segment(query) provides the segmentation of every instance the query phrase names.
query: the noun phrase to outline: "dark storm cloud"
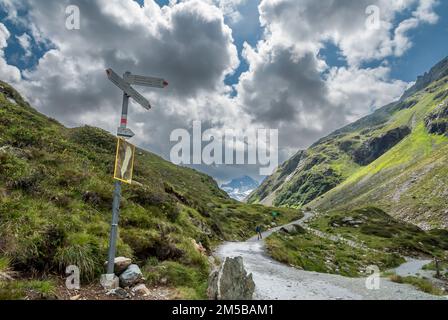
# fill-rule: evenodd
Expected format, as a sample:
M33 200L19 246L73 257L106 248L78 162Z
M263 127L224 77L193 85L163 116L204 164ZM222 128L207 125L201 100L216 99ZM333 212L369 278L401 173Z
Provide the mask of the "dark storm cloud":
M77 113L102 107L106 104L112 105L117 96L116 89L106 80L104 69L110 66L120 74L127 70L139 74L148 74L168 79L171 86L164 92L171 97L181 99L195 98L204 91L208 93L222 89L224 76L238 65L236 50L232 42L230 29L224 25L223 20L216 8L197 2L193 2L179 5L164 15L156 7L153 12L159 15L152 26L151 18L142 14L140 8L134 8L132 12L125 10L133 4L121 7L115 2L114 9L123 15L135 15L135 21L117 20L116 13L105 10L104 3L78 0L76 1L34 1L30 3L32 14L31 19L44 35L49 37L56 46L56 50L50 52L41 60L37 69L26 74L33 81L26 84L28 96L36 100L40 109L48 114L52 114L69 123L76 123L75 117ZM81 30L65 30L65 7L69 4L79 6L81 14Z
M307 53L304 57L297 59L292 48L285 48L281 46L277 46L269 53L272 57L268 63L263 63L256 68L249 79L241 81L242 103L246 111L253 116L254 121L275 127L284 122L292 123L295 122L300 122L300 117L309 113L323 112L329 103L326 99L328 93L326 85L318 71L316 59L311 53Z

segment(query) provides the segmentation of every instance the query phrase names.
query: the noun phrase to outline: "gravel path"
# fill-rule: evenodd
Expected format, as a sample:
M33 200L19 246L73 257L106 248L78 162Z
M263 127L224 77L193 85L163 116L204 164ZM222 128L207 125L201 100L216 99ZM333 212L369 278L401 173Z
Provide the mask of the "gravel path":
M438 299L444 299L420 291L409 285L394 283L387 279L381 277L379 290L367 290L365 278L350 278L336 275L305 271L296 269L280 263L269 257L266 252L263 241L258 241L255 237L243 242L228 242L218 247L216 254L219 258L242 256L247 271L253 274L253 278L256 285L255 299L266 300L361 300L366 299L371 300ZM313 215L307 212L303 218L290 224L302 224ZM282 227L278 227L263 233L264 238L277 231ZM413 263L412 268L417 264Z

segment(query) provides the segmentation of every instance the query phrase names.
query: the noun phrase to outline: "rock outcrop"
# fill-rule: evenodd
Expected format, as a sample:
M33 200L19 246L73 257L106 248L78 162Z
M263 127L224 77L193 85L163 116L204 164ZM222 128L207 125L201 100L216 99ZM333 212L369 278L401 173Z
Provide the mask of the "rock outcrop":
M250 300L253 298L253 294L255 290L255 284L252 278L252 274L248 275L244 267L242 257L237 257L233 258L227 258L221 265L219 269L212 272L209 279L208 296L211 300Z
M448 100L441 104L425 118L425 125L429 133L433 134L444 135L448 135Z
M362 144L359 148L355 149L352 155L353 160L360 165L367 165L374 161L385 153L397 144L408 135L411 133L410 127L404 126L393 129L378 137L375 137L369 140Z
M414 85L405 92L400 100L403 100L411 96L415 93L425 88L434 82L447 76L448 76L448 56L431 68L431 70L423 75L418 77Z

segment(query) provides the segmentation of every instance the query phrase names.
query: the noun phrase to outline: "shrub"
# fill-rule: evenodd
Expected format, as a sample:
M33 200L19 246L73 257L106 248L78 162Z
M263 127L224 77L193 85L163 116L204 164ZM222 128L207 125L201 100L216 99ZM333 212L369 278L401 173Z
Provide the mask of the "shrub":
M96 208L103 209L111 209L112 201L113 197L113 193L112 184L103 183L105 182L98 179L90 179L87 188L87 190L83 192L82 198L84 202L90 204Z
M176 204L166 204L162 206L162 210L165 212L166 212L167 217L172 223L176 222L180 215L180 211L181 212L179 208Z
M125 243L129 245L137 258L143 261L151 257L156 257L159 261L172 260L177 260L183 256L184 252L175 245L170 237L161 235L152 230L132 229L125 229L121 235Z
M78 186L84 181L85 177L86 176L79 171L69 168L61 171L59 176L57 180L58 185L65 188L68 187L74 187Z
M150 285L154 285L161 284L173 286L181 289L182 292L186 292L180 297L184 299L204 299L206 296L207 281L208 277L208 272L204 272L192 267L186 266L178 262L166 261L154 267L152 266L146 265L143 270L144 275Z
M11 154L4 152L0 152L0 175L3 177L4 181L13 181L28 174L30 170L28 165L26 161L18 158Z
M113 136L106 131L98 128L87 126L72 129L71 136L71 140L83 146L91 147L99 149L103 149L105 151L109 151L115 150L116 140Z
M69 203L70 205L71 200L70 196L63 194L59 194L51 196L50 200L58 206L64 208L68 207Z
M24 299L30 292L33 296L33 298L40 299L50 299L54 297L55 293L55 284L51 281L29 280L31 281L16 281L0 282L0 300L13 300Z
M384 226L382 227L374 225L365 225L367 226L362 226L360 230L361 230L362 233L368 235L372 235L384 238L391 238L393 237L393 233L385 227Z
M29 175L26 175L18 178L14 180L9 180L6 185L9 189L16 189L21 190L26 193L30 193L38 191L40 182L42 180L42 176L41 172L36 171L32 171Z
M139 186L135 187L131 186L131 194L128 199L140 205L145 206L149 206L153 205L155 206L159 206L169 201L169 198L167 194L162 192L153 190L147 187L141 187Z
M0 273L9 271L10 265L10 260L9 258L0 256Z
M35 271L44 272L54 269L53 258L55 252L57 248L64 240L65 236L65 232L57 226L51 225L39 225L39 219L32 210L26 214L14 217L11 221L7 221L0 230L0 236L4 241L1 248L10 259L15 269L29 273Z
M65 273L65 268L70 265L76 265L80 270L81 279L91 280L102 271L102 261L101 257L105 257L105 253L101 251L97 239L85 234L81 233L77 234L71 235L65 244L61 247L57 249L54 260L61 272Z
M30 146L38 146L39 144L39 135L26 128L20 127L16 127L9 130L9 134L11 135L10 144L15 147L22 148Z
M211 246L209 236L204 233L200 233L197 239L195 240L202 245L209 253L211 250Z

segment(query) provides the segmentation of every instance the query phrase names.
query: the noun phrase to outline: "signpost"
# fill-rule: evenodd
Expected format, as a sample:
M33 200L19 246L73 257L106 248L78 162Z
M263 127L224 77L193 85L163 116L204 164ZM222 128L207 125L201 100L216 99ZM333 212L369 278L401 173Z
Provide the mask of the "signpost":
M127 73L124 76L124 80L128 83L134 85L146 86L160 88L165 88L168 84L164 79L160 78L146 77L144 76L134 75Z
M151 108L149 101L145 98L143 96L130 86L131 85L127 82L117 74L111 69L107 69L106 72L110 81L112 82L122 90L127 96L132 98L144 108L148 110ZM125 73L124 77L126 77L130 76L130 73Z
M163 79L134 75L127 71L122 78L110 68L105 71L109 80L123 91L122 111L120 123L117 132L118 139L117 144L117 151L114 174L115 184L113 196L111 229L107 268L107 274L102 276L101 283L105 289L112 289L118 287L118 280L114 273L114 262L115 258L119 216L119 209L121 197L121 182L132 183L132 176L135 147L124 139L131 138L135 135L131 130L127 128L127 121L129 98L131 98L147 110L151 109L150 102L130 85L135 85L158 88L164 88L169 84Z
M131 184L132 182L133 167L135 151L135 146L131 144L124 139L118 138L117 145L116 159L115 163L114 172L114 179L118 180L125 183Z

